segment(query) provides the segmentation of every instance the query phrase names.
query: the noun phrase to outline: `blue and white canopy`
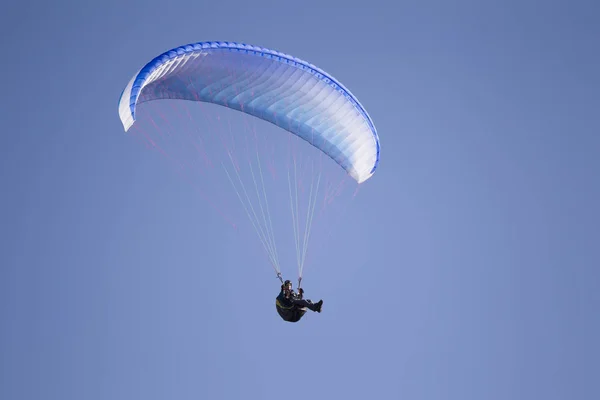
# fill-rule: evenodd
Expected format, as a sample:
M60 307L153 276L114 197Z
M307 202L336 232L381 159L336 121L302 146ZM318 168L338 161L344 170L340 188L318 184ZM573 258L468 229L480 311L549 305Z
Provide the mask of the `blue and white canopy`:
M201 42L175 48L160 55L149 62L132 78L123 91L119 103L119 115L126 132L133 126L136 118L136 106L147 101L163 99L179 99L212 103L241 111L272 123L300 137L332 158L358 183L362 183L372 176L379 162L380 147L378 135L372 120L354 95L335 79L317 67L295 57L261 47L231 42Z

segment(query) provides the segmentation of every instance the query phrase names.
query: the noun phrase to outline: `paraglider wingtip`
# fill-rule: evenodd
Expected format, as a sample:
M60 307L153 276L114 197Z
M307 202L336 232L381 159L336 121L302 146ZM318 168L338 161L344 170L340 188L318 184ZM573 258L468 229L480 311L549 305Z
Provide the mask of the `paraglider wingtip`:
M134 124L135 121L133 117L129 116L122 119L122 121L123 127L125 132L127 133L131 128Z

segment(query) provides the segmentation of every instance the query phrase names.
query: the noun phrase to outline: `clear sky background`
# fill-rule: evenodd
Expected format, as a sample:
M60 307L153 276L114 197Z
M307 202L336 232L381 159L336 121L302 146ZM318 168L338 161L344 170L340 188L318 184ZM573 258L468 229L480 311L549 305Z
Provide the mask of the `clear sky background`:
M0 399L323 399L600 399L600 272L600 218L599 5L594 1L301 1L62 1L4 2L0 12L2 145L0 149ZM356 94L376 122L382 144L380 168L353 201L330 246L316 254L306 272L307 295L325 300L323 314L309 313L299 324L285 324L274 311L278 284L253 235L233 231L154 154L147 152L124 134L117 112L118 97L132 75L151 58L178 45L205 40L234 40L269 47L303 58L330 72Z

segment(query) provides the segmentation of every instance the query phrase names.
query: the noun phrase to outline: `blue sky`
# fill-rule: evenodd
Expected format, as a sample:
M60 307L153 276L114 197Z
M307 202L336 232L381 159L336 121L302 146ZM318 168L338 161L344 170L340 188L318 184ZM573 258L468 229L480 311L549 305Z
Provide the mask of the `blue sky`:
M369 2L327 1L280 2L122 1L12 2L0 14L4 92L0 99L3 128L0 210L0 399L238 399L310 398L489 399L598 399L600 238L600 161L598 7L594 2L470 1ZM251 231L233 230L158 158L123 133L117 112L118 96L134 72L155 55L182 44L205 40L231 40L261 45L298 56L332 73L360 99L376 123L382 144L380 168L354 198L328 245L314 255L304 277L307 296L325 301L323 314L308 314L299 324L284 324L273 310L278 284Z

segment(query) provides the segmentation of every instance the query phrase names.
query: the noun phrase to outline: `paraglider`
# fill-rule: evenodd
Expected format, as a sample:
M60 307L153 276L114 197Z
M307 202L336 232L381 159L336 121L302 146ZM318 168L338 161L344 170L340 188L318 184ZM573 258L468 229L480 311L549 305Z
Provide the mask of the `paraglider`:
M304 315L309 308L311 311L320 313L322 308L323 300L321 300L314 304L311 300L303 298L304 290L301 288L298 289L298 293L294 292L291 281L287 280L281 285L281 290L276 299L276 308L278 313L284 321L291 322L298 322Z
M283 132L294 135L333 160L350 177L359 185L374 175L380 159L380 143L373 121L355 96L332 76L312 64L290 55L266 48L234 42L199 42L178 47L157 56L135 73L121 94L118 109L121 122L126 132L136 124L138 108L141 104L159 100L184 100L200 104L215 104L274 124ZM256 188L260 208L253 206L239 173L239 166L231 148L225 145L228 158L233 166L229 169L223 167L278 276L282 280L277 250L273 234L273 225L258 155L258 179L251 163L252 182ZM299 281L301 279L321 175L311 180L304 237L302 243L298 206L298 184L293 191L292 176L296 178L296 158L293 159L293 173L288 170L289 189L294 235L296 246ZM301 287L297 295L285 282L277 299L277 311L284 314L287 306L297 314L283 320L299 320L307 308L320 313L322 302L314 303L303 299ZM241 190L235 184L236 173ZM261 182L264 195L258 189Z

